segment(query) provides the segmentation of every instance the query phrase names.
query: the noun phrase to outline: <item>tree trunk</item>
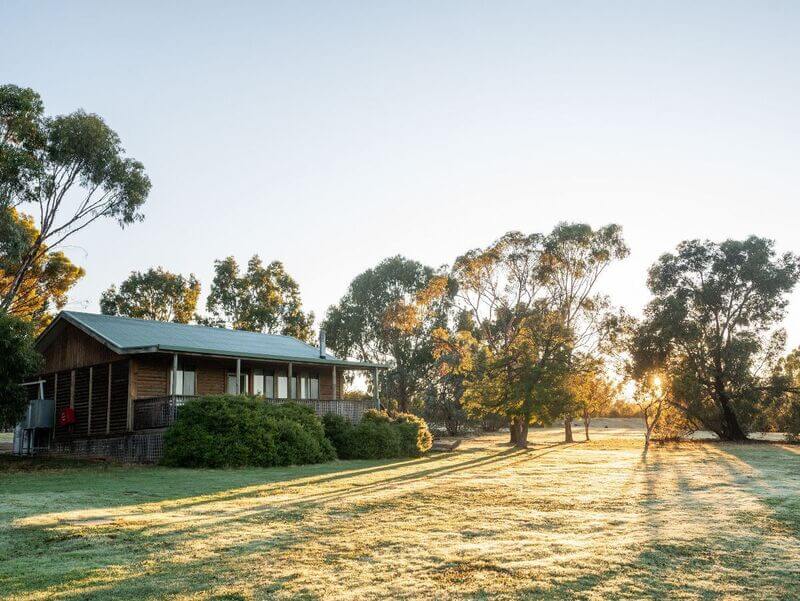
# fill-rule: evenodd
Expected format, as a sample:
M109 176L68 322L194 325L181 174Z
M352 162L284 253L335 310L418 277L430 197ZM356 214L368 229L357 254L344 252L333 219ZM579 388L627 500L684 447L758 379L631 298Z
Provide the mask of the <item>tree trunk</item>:
M398 396L398 412L403 413L407 413L408 404L407 397L407 392L405 388L401 386L400 394Z
M589 432L590 421L588 419L584 419L585 433L585 439L586 441L590 441L590 437Z
M509 427L510 435L509 444L516 445L517 441L518 432L517 419L516 417L511 417L509 423Z
M526 418L518 418L516 442L515 447L523 449L527 448L528 428L529 430L528 419Z
M573 436L572 434L571 417L568 417L564 419L565 437L564 443L570 443L574 442Z
M731 404L723 379L719 375L715 377L714 387L717 404L721 410L722 414L722 432L718 434L722 440L739 441L743 441L749 439L741 427ZM720 373L720 368L717 364L717 372Z
M744 432L739 423L736 415L727 398L722 397L718 400L722 410L723 424L723 430L721 438L732 441L743 441L748 440L748 436Z

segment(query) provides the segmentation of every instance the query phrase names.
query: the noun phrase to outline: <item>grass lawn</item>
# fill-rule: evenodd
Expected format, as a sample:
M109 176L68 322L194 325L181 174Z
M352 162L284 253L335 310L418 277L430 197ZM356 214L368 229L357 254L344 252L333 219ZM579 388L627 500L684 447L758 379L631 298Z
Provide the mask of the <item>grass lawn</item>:
M558 444L558 430L534 430L532 449L510 450L501 434L466 441L456 452L397 462L344 462L288 469L198 470L88 465L73 462L21 463L5 459L0 477L0 597L12 599L69 599L432 598L570 598L795 599L800 591L800 448L787 445L691 443L655 447L643 458L639 431L620 427L620 422L598 424L591 443Z

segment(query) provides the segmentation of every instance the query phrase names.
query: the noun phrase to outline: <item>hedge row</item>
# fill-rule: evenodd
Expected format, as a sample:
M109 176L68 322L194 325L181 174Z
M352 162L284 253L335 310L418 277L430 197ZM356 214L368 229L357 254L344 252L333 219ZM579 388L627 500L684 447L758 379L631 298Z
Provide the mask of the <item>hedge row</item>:
M269 404L257 399L231 395L219 395L195 399L180 407L176 423L165 432L163 464L168 466L199 467L283 466L325 462L336 458L357 459L416 457L430 449L432 438L425 421L411 414L402 414L392 417L376 410L367 411L355 427L341 416L329 414L321 421L311 409L294 403Z
M390 417L387 413L372 409L366 412L358 424L353 425L342 417L334 414L326 414L323 419L325 435L333 444L340 459L373 459L407 457L419 457L432 446L432 437L424 420L412 414L398 414Z
M325 462L337 458L333 446L325 436L322 424L311 409L292 403L275 405L254 399L229 395L221 395L195 399L180 407L177 421L165 434L163 464L172 466L197 467L280 466Z

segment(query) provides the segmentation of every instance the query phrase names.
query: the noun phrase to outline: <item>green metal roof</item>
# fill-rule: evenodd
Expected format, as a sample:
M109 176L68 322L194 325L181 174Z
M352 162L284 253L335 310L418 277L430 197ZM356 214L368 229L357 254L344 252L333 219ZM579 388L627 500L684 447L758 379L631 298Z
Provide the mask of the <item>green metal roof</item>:
M120 354L143 352L176 352L258 359L304 362L348 366L356 368L387 367L379 364L342 360L329 353L324 358L320 356L318 348L293 337L219 328L70 311L62 311L39 339L44 340L55 325L63 319L77 327Z

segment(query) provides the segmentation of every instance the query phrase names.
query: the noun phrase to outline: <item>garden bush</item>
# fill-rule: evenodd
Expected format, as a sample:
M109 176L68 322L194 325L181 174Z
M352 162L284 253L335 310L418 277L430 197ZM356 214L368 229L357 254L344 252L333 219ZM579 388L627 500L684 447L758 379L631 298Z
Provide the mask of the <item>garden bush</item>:
M342 459L347 459L347 447L353 426L347 419L340 415L329 413L324 415L322 420L324 428L325 437L330 441L336 450L337 456Z
M360 422L355 427L341 416L330 414L323 417L325 434L335 448L338 456L343 459L374 459L408 457L418 457L431 447L432 437L424 420L412 414L400 414L393 416L383 412L373 409L364 413Z
M361 419L363 420L352 429L345 452L348 457L354 459L373 459L396 458L401 456L401 438L398 430L390 422L381 422Z
M201 467L281 466L329 461L336 457L333 445L325 436L322 424L311 409L291 403L276 405L258 399L227 395L195 398L179 408L177 421L165 432L163 464L172 466Z
M431 448L433 439L425 420L418 416L408 413L399 413L394 418L399 430L401 438L401 453L405 456L416 457L421 455Z

